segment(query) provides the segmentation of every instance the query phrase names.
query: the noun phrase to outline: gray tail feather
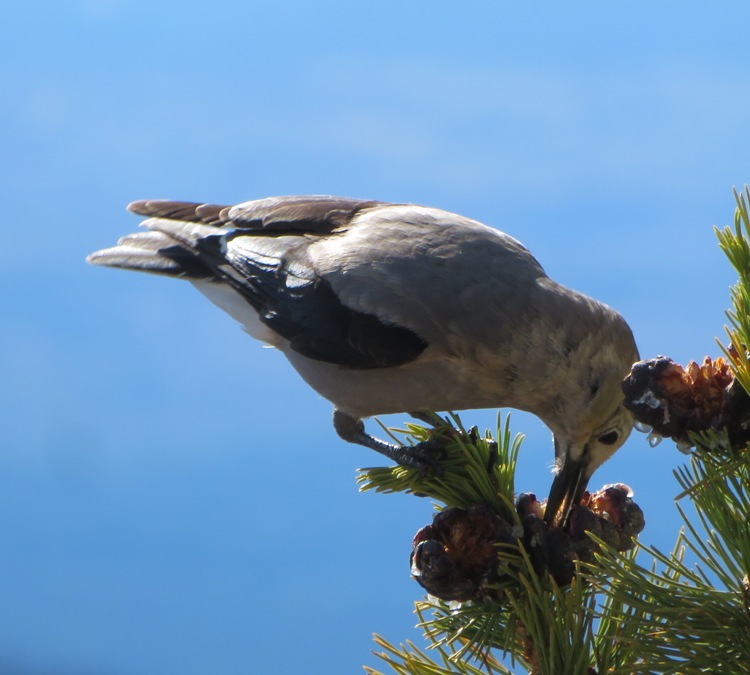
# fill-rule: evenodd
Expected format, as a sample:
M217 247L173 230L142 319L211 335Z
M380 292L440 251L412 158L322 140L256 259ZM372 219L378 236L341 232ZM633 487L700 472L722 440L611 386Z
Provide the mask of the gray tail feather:
M131 234L121 238L116 246L97 251L89 255L86 259L89 264L141 271L168 276L204 279L214 276L206 265L200 260L196 254L190 251L173 238L161 232L155 231L145 231Z

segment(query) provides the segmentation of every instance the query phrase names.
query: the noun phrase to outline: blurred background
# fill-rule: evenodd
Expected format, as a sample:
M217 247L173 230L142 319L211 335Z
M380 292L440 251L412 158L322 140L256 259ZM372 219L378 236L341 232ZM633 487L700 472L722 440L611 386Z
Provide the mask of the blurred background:
M0 196L2 203L0 334L0 672L22 675L154 675L214 673L354 673L380 662L370 653L374 631L394 642L419 638L412 609L422 590L409 577L410 538L433 517L428 499L357 493L355 469L380 463L375 453L339 441L330 424L331 406L307 388L279 354L255 342L186 283L86 266L84 257L136 228L138 220L123 209L132 199L165 198L231 203L277 194L320 193L426 204L462 213L507 231L530 247L552 278L617 307L633 327L643 358L665 353L680 362L718 354L733 273L717 246L712 228L733 222L733 188L750 180L747 3L505 3L274 1L42 0L8 4L0 21ZM591 484L629 483L648 520L641 540L671 551L679 527L672 470L685 460L669 441L653 448L637 432ZM516 487L543 495L549 490L552 450L550 433L530 415L512 414L512 428L526 435ZM463 412L464 424L494 429L497 411Z

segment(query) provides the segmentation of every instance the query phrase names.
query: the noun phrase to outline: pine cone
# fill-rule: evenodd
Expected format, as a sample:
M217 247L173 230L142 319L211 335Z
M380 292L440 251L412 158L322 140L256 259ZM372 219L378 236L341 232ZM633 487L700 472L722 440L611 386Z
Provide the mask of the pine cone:
M622 383L625 399L624 403L638 421L653 428L654 433L674 439L680 445L691 447L689 432L727 429L731 447L743 447L750 439L750 398L736 379L728 362L720 357L714 361L707 356L701 365L692 360L685 368L666 357L660 357L636 363Z

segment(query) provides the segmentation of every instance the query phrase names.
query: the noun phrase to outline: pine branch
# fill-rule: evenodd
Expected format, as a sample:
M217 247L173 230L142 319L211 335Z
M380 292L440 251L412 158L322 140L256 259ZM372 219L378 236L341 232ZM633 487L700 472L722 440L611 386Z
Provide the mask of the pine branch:
M603 546L592 574L610 583L611 592L603 609L603 625L632 627L623 644L637 660L637 667L625 672L664 673L747 673L750 656L750 454L744 431L747 422L746 399L732 385L726 388L726 413L720 417L726 428L710 428L689 435L695 449L689 463L674 472L683 491L677 499L691 499L694 516L677 504L685 526L670 556L654 548L642 549L654 559L650 570L632 560L624 565L621 556ZM747 186L743 194L736 193L735 229L715 230L721 246L740 277L731 294L733 308L728 312L731 347L725 350L735 377L746 393L750 387L750 360L747 349L750 344L750 219L747 214L750 195ZM695 563L685 564L686 552Z
M713 572L721 571L721 558L695 538L695 529L691 527L691 537L681 535L673 552L667 555L654 548L643 550L655 560L650 570L632 561L624 565L622 557L603 547L597 560L598 568L590 570L592 575L600 575L603 582L609 585L610 595L602 611L603 623L629 629L629 635L619 636L620 645L626 648L620 667L614 668L614 672L641 673L698 673L702 672L747 673L747 665L750 661L750 626L746 603L739 578L735 583L735 590L716 588L707 574L684 563L685 548L697 554L699 559Z
M422 473L417 470L400 466L380 467L361 469L357 481L361 491L373 490L384 493L403 492L430 497L449 507L464 508L473 504L484 504L503 517L509 520L514 517L514 478L517 459L523 436L517 435L511 439L510 416L506 417L504 424L498 419L497 443L488 430L482 438L475 427L467 432L457 415L451 413L446 420L435 415L436 425L432 431L416 424L408 424L407 429L394 431L416 443L437 435L444 438L443 453L440 459L441 475Z
M750 191L746 185L744 192L740 194L734 189L734 195L737 206L735 211L734 228L726 227L722 230L714 228L719 241L719 245L739 275L739 281L731 290L732 309L726 312L729 323L727 330L732 347L731 353L725 349L727 355L734 364L737 377L746 391L750 392L750 355L747 350L750 340L750 240L750 217L748 209L750 202Z
M677 411L687 421L674 426L683 445L696 447L688 463L674 472L682 492L677 499L690 500L694 511L677 504L685 525L671 553L640 547L626 555L591 534L587 544L595 554L578 561L567 585L556 584L547 564L539 561L550 552L535 541L535 527L520 533L527 524L514 509L514 470L521 438L511 440L507 420L496 445L489 433L480 439L476 429L466 432L454 416L455 431L445 419L431 432L412 424L405 432L417 442L437 433L446 435L445 473L437 478L399 467L364 470L359 478L361 488L385 492L404 491L437 499L440 512L482 505L512 526L516 537L496 542L491 573L487 573L471 601L449 602L431 597L417 604L420 624L429 642L429 654L410 643L395 648L379 636L380 658L399 675L510 674L494 655L496 651L534 675L649 674L748 673L750 660L750 397L750 218L750 189L736 194L734 228L716 229L719 244L738 273L738 283L731 291L732 309L727 312L730 347L725 350L727 360L690 365L688 372L663 358L643 382L650 387L665 373L683 397L676 407L670 407L669 387L648 401L656 419L673 420ZM710 404L709 414L698 406ZM645 566L637 558L650 560Z
M463 579L439 586L445 597L452 593L463 593L461 602L450 602L429 596L427 602L416 603L421 626L430 642L429 655L410 643L396 647L377 637L378 644L385 650L378 654L396 673L473 673L472 668L482 666L484 672L507 673L492 654L499 652L535 675L590 675L594 663L608 667L614 656L610 641L602 641L595 633L597 594L602 589L587 582L579 573L571 535L561 531L550 531L536 515L521 518L514 504L514 471L522 437L512 438L508 418L498 432L497 444L488 432L481 438L475 429L466 431L455 416L451 417L457 428L448 425L448 420L441 420L431 432L416 424L408 427L409 441L418 442L435 433L445 440L441 466L445 469L440 476L423 474L416 470L393 467L362 470L359 480L361 488L387 492L403 491L435 498L440 515L428 529L434 539L438 530L448 530L447 546L460 546L460 555L472 562L472 548L482 549L486 533L498 535L498 540L491 540L489 565L468 594ZM572 569L561 586L547 567L557 557L566 560ZM576 550L584 555L593 544L581 531Z

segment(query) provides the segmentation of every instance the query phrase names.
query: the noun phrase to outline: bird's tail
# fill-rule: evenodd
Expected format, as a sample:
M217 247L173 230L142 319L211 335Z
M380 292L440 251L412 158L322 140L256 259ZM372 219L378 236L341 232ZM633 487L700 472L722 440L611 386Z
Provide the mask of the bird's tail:
M116 246L97 251L87 256L87 262L97 265L148 272L167 276L180 277L197 280L213 278L214 274L201 254L201 243L210 238L222 236L226 231L222 228L226 221L222 219L221 212L227 207L181 202L155 201L133 202L128 208L132 212L149 217L140 224L146 231L129 234L119 240Z

